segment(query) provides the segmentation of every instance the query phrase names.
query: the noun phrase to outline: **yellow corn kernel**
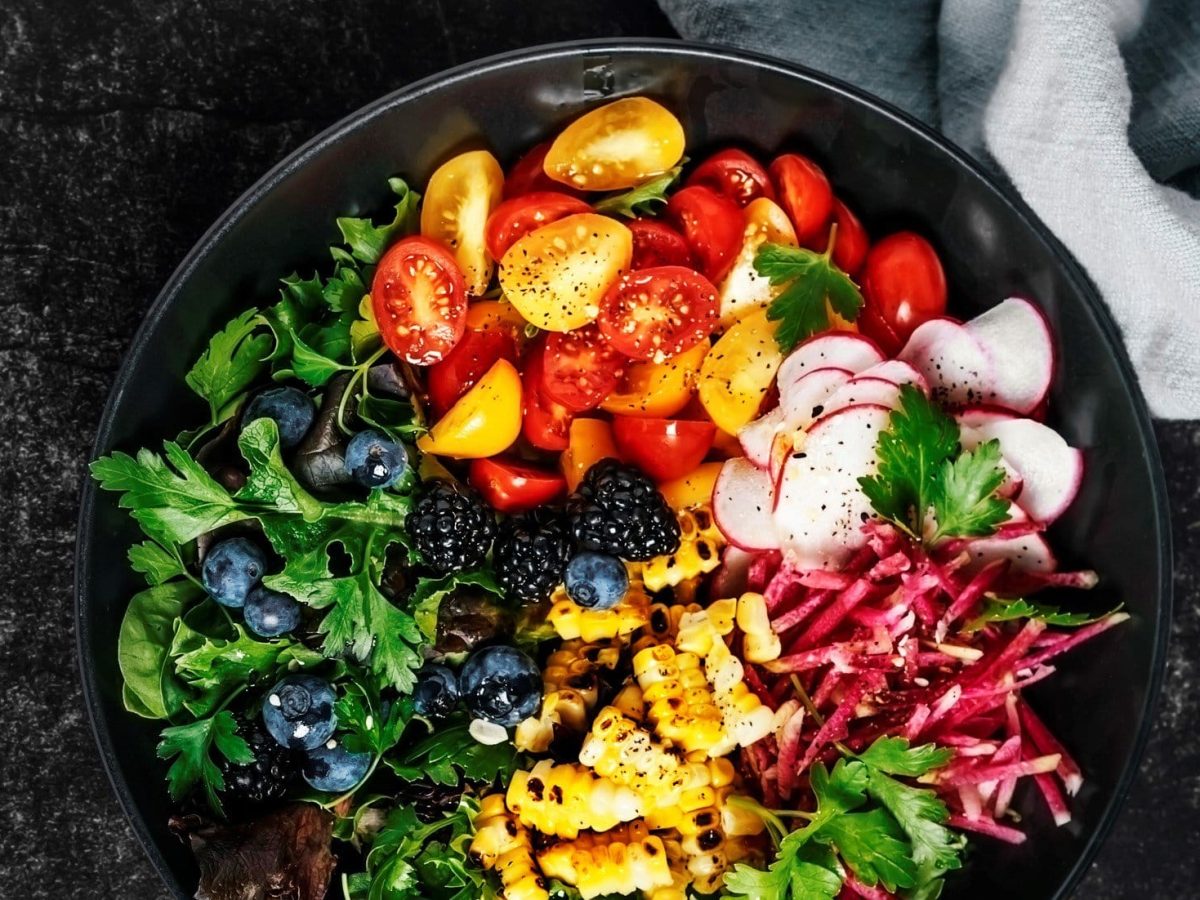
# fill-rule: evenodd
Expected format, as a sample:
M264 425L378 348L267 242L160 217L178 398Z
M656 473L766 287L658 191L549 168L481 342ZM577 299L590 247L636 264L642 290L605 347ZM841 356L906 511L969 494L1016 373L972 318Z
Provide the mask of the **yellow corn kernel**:
M715 643L722 642L724 637L732 632L736 613L736 600L718 600L705 609L687 612L680 620L675 646L679 649L696 653L702 657L706 656Z
M582 765L571 764L555 765L549 760L541 760L529 771L518 770L512 777L506 795L507 808L515 815L523 826L536 828L543 833L573 839L583 830L606 831L621 823L637 818L645 813L643 801L634 791L596 773Z
M624 715L636 722L642 721L646 714L646 706L643 692L638 684L632 682L623 686L613 699L611 705Z
M761 834L765 828L762 818L753 811L728 802L729 798L737 795L728 788L717 792L718 797L717 806L720 812L721 829L727 837L745 837Z
M723 642L717 642L705 659L705 674L712 688L714 700L721 713L726 732L739 746L748 746L772 732L774 715L744 683L744 668L740 660L730 652Z
M499 858L495 867L501 881L502 888L500 894L506 900L548 900L549 895L545 886L545 881L534 860L531 850L527 848L515 848Z
M744 593L737 602L736 622L738 627L743 633L743 655L748 662L764 663L778 658L782 650L780 639L771 626L765 599L760 593Z
M663 796L676 798L684 780L681 761L655 742L648 731L614 707L603 708L594 718L591 732L585 739L579 755L580 762L617 784L623 785L652 800L651 806L662 805Z
M721 722L721 716L700 666L700 659L693 653L677 653L670 645L662 644L644 649L635 655L633 661L634 674L642 688L647 706L647 718L660 737L687 751L705 750L728 743Z
M680 546L675 553L654 558L642 564L640 574L646 588L653 592L680 585L685 582L693 582L700 576L714 570L720 563L720 551L726 541L715 524L710 511L706 507L678 512L681 536Z
M554 595L547 619L562 639L567 640L582 638L586 643L627 636L645 625L648 620L650 603L648 595L638 586L631 584L629 591L615 608L604 610L582 608L569 599L561 587Z
M531 840L527 831L506 808L504 795L494 794L483 798L480 810L474 821L476 832L468 851L469 857L486 870L496 868L501 880L503 897L507 900L549 900L544 881L534 862Z
M673 880L667 853L660 837L650 834L644 823L636 822L601 834L584 834L574 841L556 844L538 853L538 862L544 875L575 886L584 900L605 894L628 894L638 890L647 892L670 886Z

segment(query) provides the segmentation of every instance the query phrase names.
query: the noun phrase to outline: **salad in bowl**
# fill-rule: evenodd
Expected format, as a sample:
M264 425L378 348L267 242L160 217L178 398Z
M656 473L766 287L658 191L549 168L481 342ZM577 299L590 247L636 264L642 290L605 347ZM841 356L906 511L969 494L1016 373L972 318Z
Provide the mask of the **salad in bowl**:
M672 111L644 96L599 104L505 169L485 148L447 158L419 190L393 177L394 209L382 220L342 217L326 270L283 278L279 299L241 312L213 336L185 378L210 415L157 448L100 457L92 471L145 532L128 559L147 584L126 609L117 650L126 710L162 724L158 756L175 812L170 827L195 850L202 897L482 898L936 898L978 841L1024 842L1014 796L1033 791L1046 818L1065 826L1086 774L1039 716L1025 688L1053 677L1060 657L1129 617L1086 602L1095 572L1061 567L1045 531L1074 501L1085 461L1046 421L1056 339L1033 301L1012 297L966 323L946 315L951 294L936 247L914 230L871 235L813 160L795 151L764 158L733 146L687 159L684 129Z

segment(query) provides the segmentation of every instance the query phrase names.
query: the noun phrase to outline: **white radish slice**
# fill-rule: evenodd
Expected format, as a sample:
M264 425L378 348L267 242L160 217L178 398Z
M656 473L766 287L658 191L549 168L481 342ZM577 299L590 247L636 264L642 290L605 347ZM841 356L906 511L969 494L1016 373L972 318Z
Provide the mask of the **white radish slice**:
M1015 500L1021 495L1024 485L1021 473L1002 455L1000 463L1005 472L1005 480L997 491L998 495L1006 499ZM986 440L976 429L965 425L960 422L960 442L965 449L973 449Z
M747 459L760 468L766 468L769 463L772 444L777 433L785 427L785 418L783 408L778 406L742 428L737 434L738 440Z
M842 368L857 373L883 362L885 358L877 346L867 338L854 332L826 332L810 338L798 346L781 364L777 377L782 392L784 385L790 385L809 372L823 368Z
M1042 313L1030 302L1021 298L1009 298L971 321L964 326L983 348L994 364L988 400L1023 413L1031 413L1042 401L1048 392L1054 373L1055 353L1050 329Z
M861 405L878 405L893 409L899 406L900 388L896 383L881 378L858 376L834 392L824 405L824 415L849 407Z
M806 427L823 413L825 403L832 394L851 379L853 372L848 369L838 368L822 368L809 371L796 381L780 389L780 407L784 412L787 429L796 430Z
M1035 521L1050 524L1065 511L1078 493L1084 470L1083 454L1077 449L1070 447L1062 437L1050 427L1031 419L996 419L962 431L963 446L970 449L984 441L995 439L999 441L1001 453L1006 463L1017 472L1022 482L1021 506Z
M918 387L924 392L928 394L929 386L924 376L910 364L902 360L896 359L894 360L887 360L857 374L855 378L880 378L894 383L898 385L913 384Z
M876 445L879 435L888 426L889 410L880 406L854 406L822 417L809 430L802 445L798 445L785 464L779 486L774 519L781 546L793 564L802 569L836 568L868 540L861 525L873 515L870 503L858 483L859 478L873 474L877 468Z
M999 406L983 405L965 407L954 416L960 426L968 428L977 428L994 422L1012 420L1022 417L1017 413Z
M922 374L928 383L934 398L941 402L956 405L975 404L990 398L992 391L993 367L990 357L976 338L966 327L950 319L940 318L925 322L915 330L900 353L898 358L909 363Z
M759 551L777 549L778 545L772 514L774 503L774 485L768 472L744 458L738 457L725 462L714 486L713 501L713 514L715 522L730 544L744 550Z
M971 558L967 568L971 571L977 571L989 563L999 559L1009 560L1013 571L1031 573L1049 573L1057 570L1058 562L1048 543L1041 534L1030 534L1011 538L990 537L973 540L965 547ZM1007 523L1020 523L1029 521L1029 517L1021 507L1013 503L1009 509L1010 517Z

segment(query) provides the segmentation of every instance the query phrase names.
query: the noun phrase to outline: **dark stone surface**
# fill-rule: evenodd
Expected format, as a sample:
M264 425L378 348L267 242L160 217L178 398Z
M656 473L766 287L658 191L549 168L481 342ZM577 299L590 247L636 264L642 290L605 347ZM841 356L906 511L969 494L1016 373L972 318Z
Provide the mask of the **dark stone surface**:
M129 340L156 291L211 220L275 161L342 115L406 82L449 65L510 48L571 37L669 33L667 23L648 0L538 3L471 0L378 3L361 0L218 0L200 3L181 0L6 0L0 11L0 389L6 434L0 445L0 494L9 528L0 546L0 673L5 705L0 749L0 896L18 898L166 897L117 807L93 747L78 687L72 628L71 558L79 487L101 406ZM1168 680L1152 744L1131 801L1079 896L1100 899L1194 895L1200 839L1200 711L1193 696L1199 686L1200 616L1196 606L1200 560L1200 424L1177 423L1158 426L1172 495L1179 567L1177 611Z

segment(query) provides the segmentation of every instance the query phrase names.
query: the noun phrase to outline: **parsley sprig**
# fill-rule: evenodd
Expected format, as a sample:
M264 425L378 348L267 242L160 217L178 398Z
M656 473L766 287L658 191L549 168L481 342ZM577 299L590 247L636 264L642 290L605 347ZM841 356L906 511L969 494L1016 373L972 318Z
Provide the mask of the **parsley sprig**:
M1005 479L998 440L988 441L967 452L961 448L958 425L918 389L909 384L901 388L899 407L891 412L888 428L881 434L877 445L878 473L858 480L876 512L913 537L933 545L949 537L977 537L992 534L1009 516L1009 502L995 494Z
M596 202L595 211L613 216L635 218L640 215L655 215L667 201L667 192L678 180L684 166L681 164L624 192L607 196Z

